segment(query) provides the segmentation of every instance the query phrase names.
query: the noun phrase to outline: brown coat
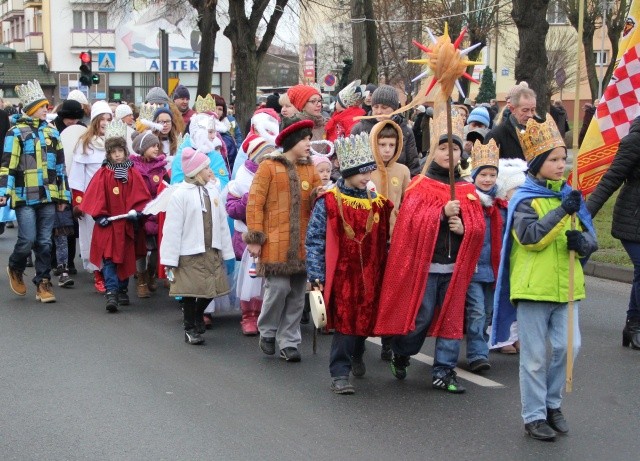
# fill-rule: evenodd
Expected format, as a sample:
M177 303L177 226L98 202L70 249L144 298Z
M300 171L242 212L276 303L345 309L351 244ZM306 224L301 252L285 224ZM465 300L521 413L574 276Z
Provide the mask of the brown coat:
M406 165L396 163L403 149L403 144L402 129L394 122L390 120L386 120L375 124L370 133L370 144L377 166L377 170L373 171L371 178L376 187L376 191L383 196L391 200L394 206L390 219L390 235L393 231L395 223L403 197L411 179L410 171ZM394 156L385 164L378 150L377 140L379 132L387 125L392 125L398 133L398 142Z
M321 181L309 158L299 159L295 165L279 153L265 155L255 175L250 189L246 211L246 216L248 231L243 237L247 244L259 243L262 247L257 271L259 276L272 275L291 275L305 272L305 236L313 204L312 193L316 187L321 186Z

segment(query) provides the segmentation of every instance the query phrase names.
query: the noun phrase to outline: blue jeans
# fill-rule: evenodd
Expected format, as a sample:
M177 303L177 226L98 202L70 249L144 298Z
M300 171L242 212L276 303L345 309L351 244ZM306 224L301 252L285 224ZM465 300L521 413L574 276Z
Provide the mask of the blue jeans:
M37 285L44 279L50 279L51 264L52 234L55 221L55 204L49 203L30 206L21 206L15 209L18 226L18 238L13 251L9 259L9 266L20 273L25 271L27 259L33 249L35 253L35 265L36 274L33 279L33 283Z
M127 291L129 279L120 280L117 275L117 265L110 259L104 259L102 271L105 282L106 291L108 292L115 293L119 291L121 292L125 292Z
M351 370L351 358L361 359L364 353L366 337L362 336L346 335L336 332L333 335L330 356L330 371L331 377L335 377L348 376Z
M471 282L467 291L465 313L466 323L467 359L469 363L481 359L487 359L489 351L488 342L489 336L486 332L492 317L494 294L493 283L479 282Z
M568 312L567 304L550 302L520 301L517 305L517 316L520 345L520 361L519 374L523 420L525 424L537 420L546 419L547 408L556 409L561 407L562 399L562 392L566 379ZM581 344L578 316L578 303L574 302L574 321L573 354L576 358ZM547 339L551 345L551 354L550 361L547 360Z
M629 256L634 266L634 274L631 291L629 304L627 314L627 319L640 319L640 243L626 240L621 240L622 244Z
M423 299L416 318L415 329L404 336L394 336L391 342L392 349L395 355L409 356L417 354L423 346L427 333L432 321L436 307L443 304L452 274L429 273ZM433 377L440 378L456 366L460 347L460 340L437 337L434 356Z

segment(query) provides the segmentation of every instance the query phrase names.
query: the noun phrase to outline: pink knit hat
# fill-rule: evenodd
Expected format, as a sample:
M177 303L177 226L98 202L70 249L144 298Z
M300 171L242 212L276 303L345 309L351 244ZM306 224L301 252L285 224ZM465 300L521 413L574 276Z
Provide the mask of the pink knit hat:
M292 87L288 89L287 94L289 98L291 103L298 111L302 111L306 103L315 95L321 96L319 90L311 86L307 85L303 85L299 84Z
M203 153L190 148L184 148L182 152L182 169L185 176L191 178L196 176L201 171L210 166L210 159Z
M323 155L312 155L311 158L315 167L322 163L326 163L332 166L331 160L327 157Z

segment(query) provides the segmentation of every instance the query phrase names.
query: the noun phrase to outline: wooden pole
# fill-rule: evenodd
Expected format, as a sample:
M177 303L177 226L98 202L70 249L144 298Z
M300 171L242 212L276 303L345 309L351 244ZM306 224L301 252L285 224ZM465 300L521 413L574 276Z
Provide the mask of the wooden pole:
M449 156L449 175L450 189L451 201L456 200L455 183L455 177L454 172L455 166L453 156L453 150L452 127L452 117L451 113L452 103L450 96L446 101L447 121L447 136Z
M578 134L580 103L581 57L583 55L581 47L583 31L584 15L584 5L586 0L580 0L579 9L579 19L577 49L577 62L575 80L574 105L573 142L572 144L574 152L572 163L572 188L577 190L579 181L577 164ZM574 335L574 297L576 252L572 250L569 253L568 313L567 359L566 370L566 393L572 392L573 386L573 369L574 357L573 353ZM571 229L575 231L576 225L575 213L571 217Z

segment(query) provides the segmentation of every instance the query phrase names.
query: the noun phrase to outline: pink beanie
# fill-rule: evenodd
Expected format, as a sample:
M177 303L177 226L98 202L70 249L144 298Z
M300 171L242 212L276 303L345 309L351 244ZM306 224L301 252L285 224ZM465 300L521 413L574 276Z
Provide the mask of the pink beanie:
M203 153L190 148L184 148L182 152L182 169L185 176L192 178L196 176L201 171L210 166L210 159Z
M327 157L323 155L312 155L311 158L315 167L323 163L326 163L332 166L331 160Z

